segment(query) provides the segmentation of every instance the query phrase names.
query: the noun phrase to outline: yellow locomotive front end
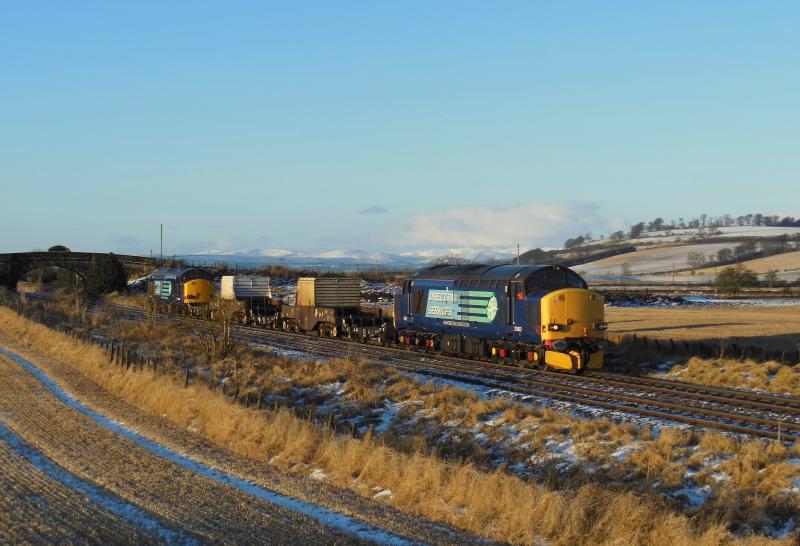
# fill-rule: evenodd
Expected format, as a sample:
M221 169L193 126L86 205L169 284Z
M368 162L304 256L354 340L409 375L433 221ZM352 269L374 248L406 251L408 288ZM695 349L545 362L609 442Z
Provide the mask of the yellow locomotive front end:
M205 305L209 304L216 290L216 286L212 280L199 278L190 280L184 282L183 287L183 302L190 305Z
M597 369L603 366L603 352L600 344L606 339L606 325L604 315L604 299L598 292L582 288L565 288L548 293L541 299L540 332L542 342L546 349L544 357L545 364L549 367L580 372L586 369Z

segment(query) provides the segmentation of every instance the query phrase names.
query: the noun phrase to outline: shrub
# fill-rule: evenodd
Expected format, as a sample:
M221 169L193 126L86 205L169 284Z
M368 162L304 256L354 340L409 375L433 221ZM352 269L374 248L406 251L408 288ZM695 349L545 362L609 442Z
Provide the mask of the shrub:
M758 283L757 275L751 270L745 267L741 263L737 265L725 268L719 275L716 283L719 288L727 292L734 294L740 292L743 287L756 286Z

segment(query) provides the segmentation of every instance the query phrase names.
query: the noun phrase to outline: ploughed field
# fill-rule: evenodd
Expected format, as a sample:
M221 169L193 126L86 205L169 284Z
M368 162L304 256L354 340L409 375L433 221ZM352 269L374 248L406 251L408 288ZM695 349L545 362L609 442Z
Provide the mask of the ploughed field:
M75 543L79 542L126 543L148 544L156 542L155 538L143 530L134 529L121 518L91 501L86 493L72 488L56 479L30 462L24 453L19 453L3 440L0 444L0 473L3 477L0 492L0 543L12 543L24 540L53 543L60 541Z
M717 306L653 308L639 307L606 307L606 314L609 334L646 336L650 338L684 340L721 340L742 345L754 345L770 349L795 351L800 340L800 305L777 307L739 307Z
M273 471L210 445L189 426L186 430L158 417L149 416L102 389L71 368L26 349L19 342L0 333L0 543L198 543L318 544L323 543L406 543L402 536L424 537L433 544L472 542L475 537L401 513L387 506L308 480Z
M42 389L36 378L5 356L0 356L0 403L4 432L0 447L2 456L3 480L0 503L14 508L2 511L5 520L0 538L11 541L58 541L66 539L95 542L154 542L163 539L185 542L201 541L251 543L321 542L330 537L324 527L183 468L102 427ZM93 486L97 497L75 485L74 479ZM124 517L114 515L113 503L123 506ZM32 463L38 463L39 468L31 471Z

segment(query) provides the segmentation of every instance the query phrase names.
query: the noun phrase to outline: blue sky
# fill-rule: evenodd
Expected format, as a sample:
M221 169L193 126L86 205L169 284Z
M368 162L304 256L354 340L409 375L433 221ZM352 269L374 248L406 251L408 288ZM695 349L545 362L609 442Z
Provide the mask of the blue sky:
M800 164L800 2L285 2L33 2L3 3L0 21L0 248L23 251L62 242L74 249L145 253L158 248L158 223L166 224L167 253L260 247L304 250L440 248L467 246L553 245L581 232L604 233L643 219L754 212L800 214L796 189Z

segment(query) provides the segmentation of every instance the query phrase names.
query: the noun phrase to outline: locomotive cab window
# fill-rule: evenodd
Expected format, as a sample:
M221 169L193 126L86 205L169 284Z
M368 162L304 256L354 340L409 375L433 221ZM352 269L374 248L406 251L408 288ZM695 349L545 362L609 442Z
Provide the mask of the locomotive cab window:
M525 293L529 295L534 292L539 291L549 292L566 288L587 288L585 281L578 275L574 272L565 268L548 268L536 272L527 279L525 283Z

